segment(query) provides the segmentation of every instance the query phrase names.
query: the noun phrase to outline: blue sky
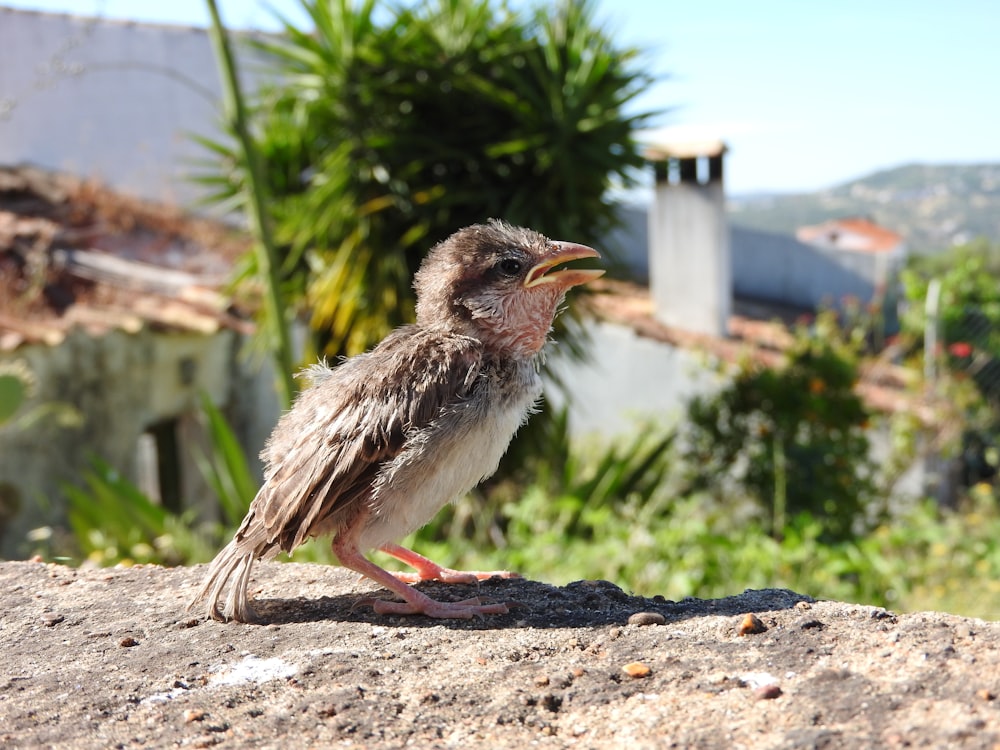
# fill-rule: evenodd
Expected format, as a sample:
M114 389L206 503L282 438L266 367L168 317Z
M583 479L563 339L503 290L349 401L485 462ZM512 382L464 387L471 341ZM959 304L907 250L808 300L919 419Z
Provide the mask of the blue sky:
M664 124L722 137L730 146L727 181L730 192L814 190L880 169L907 163L1000 162L1000 96L996 95L1000 73L1000 3L993 0L757 0L598 0L599 14L624 45L646 47L651 70L668 76L637 102L643 108L671 107ZM0 0L1 5L142 21L207 25L204 0ZM296 0L218 0L225 22L235 28L275 28L270 6L294 19L302 17ZM530 0L514 0L517 7L531 4Z

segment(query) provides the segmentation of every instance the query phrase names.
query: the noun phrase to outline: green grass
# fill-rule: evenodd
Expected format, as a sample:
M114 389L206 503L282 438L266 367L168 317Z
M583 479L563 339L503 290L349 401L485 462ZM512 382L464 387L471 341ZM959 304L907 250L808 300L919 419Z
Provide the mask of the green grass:
M678 600L688 596L707 598L736 594L747 588L785 587L815 597L884 606L899 611L930 609L1000 620L1000 517L995 488L984 483L972 489L963 512L943 511L930 501L914 505L865 533L831 542L820 521L804 513L789 519L778 538L770 534L770 521L757 503L741 497L686 493L678 488L679 467L672 435L646 429L632 441L598 451L567 450L555 461L489 487L486 496L470 496L445 509L429 525L402 542L446 566L469 569L511 569L531 578L556 584L582 579L605 579L638 594ZM204 409L213 449L200 459L207 478L218 494L226 523L193 524L191 517L177 516L159 507L105 463L96 460L82 487L68 488L76 549L34 549L47 558L101 565L144 563L185 564L206 561L228 540L255 488L237 445L227 437L228 428L214 409ZM335 562L327 539L304 544L292 557L295 561ZM553 421L552 445L560 444L567 425L560 419ZM399 564L381 554L374 558L387 567Z
M689 596L708 598L737 594L747 588L785 587L815 597L884 606L897 611L937 610L988 619L1000 619L1000 518L994 509L942 513L929 501L853 540L824 543L821 524L805 515L791 520L780 540L768 535L765 524L703 496L641 503L633 497L613 506L591 505L577 496L554 496L538 486L530 486L521 497L492 510L470 497L443 511L435 525L403 541L443 565L469 569L512 569L527 577L555 584L582 579L607 579L634 593L677 600ZM152 513L128 491L123 495L146 510L106 514L87 522L79 511L74 517L77 537L90 564L113 565L137 562L190 563L207 560L217 547L206 540L206 528L194 529L177 517ZM335 562L327 540L314 540L295 552L293 561ZM105 487L93 486L104 508L119 505ZM375 559L388 568L399 563L378 554ZM108 517L122 520L110 529Z
M606 579L638 594L678 600L687 596L718 597L739 593L747 588L784 587L822 599L834 599L883 606L899 611L932 609L988 619L1000 619L1000 520L995 511L941 512L929 501L853 540L824 543L821 524L805 515L792 520L780 541L767 534L764 524L720 507L706 498L692 497L673 502L668 508L626 502L612 512L589 512L571 498L553 498L533 487L521 501L503 508L501 544L485 547L450 538L443 540L408 539L420 552L452 567L474 569L510 568L532 578L558 584L580 579ZM573 522L579 527L572 537L565 530ZM573 515L587 515L583 523Z

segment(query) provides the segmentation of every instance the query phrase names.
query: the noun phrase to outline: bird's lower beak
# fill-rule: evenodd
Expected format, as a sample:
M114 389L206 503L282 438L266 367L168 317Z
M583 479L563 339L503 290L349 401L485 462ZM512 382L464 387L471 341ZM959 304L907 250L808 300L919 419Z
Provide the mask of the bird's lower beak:
M551 269L565 262L585 258L600 258L599 252L590 247L572 242L552 242L550 251L541 262L532 267L525 278L524 287L530 288L545 284L556 284L564 289L587 283L601 276L606 272L602 269L583 269L569 268L556 271Z

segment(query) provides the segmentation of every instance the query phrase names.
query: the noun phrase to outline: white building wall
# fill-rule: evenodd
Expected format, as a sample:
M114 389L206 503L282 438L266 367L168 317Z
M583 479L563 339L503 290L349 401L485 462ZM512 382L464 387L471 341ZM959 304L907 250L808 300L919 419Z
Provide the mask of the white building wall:
M561 354L556 344L549 364L558 380L565 385L566 394L551 386L546 392L546 398L557 407L566 406L568 393L570 429L576 437L597 438L607 443L617 437L633 435L636 428L652 421L664 425L675 425L683 416L687 403L692 397L716 392L729 380L707 361L705 353L676 347L639 336L631 329L612 323L595 323L589 326L591 358L581 363Z
M26 163L96 179L117 190L151 200L190 206L201 193L188 177L195 171L194 161L206 155L189 134L218 138L221 119L221 87L210 41L204 29L139 24L0 8L0 164ZM258 84L249 65L242 64L240 73L251 88Z

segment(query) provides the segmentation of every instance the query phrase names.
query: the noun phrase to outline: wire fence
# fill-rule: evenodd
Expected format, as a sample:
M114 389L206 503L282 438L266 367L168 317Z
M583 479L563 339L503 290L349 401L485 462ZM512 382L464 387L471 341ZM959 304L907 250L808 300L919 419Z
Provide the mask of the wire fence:
M973 381L984 398L996 407L1000 407L1000 332L983 310L977 307L965 307L958 318L947 322L944 329L946 354L950 369L954 372L963 374Z
M966 487L992 487L995 493L1000 485L1000 328L995 323L996 311L972 305L944 310L939 307L940 284L932 282L928 289L925 340L925 368L929 383L938 383L945 373L960 386L973 386L951 392L954 410L962 420L957 460L960 484Z

